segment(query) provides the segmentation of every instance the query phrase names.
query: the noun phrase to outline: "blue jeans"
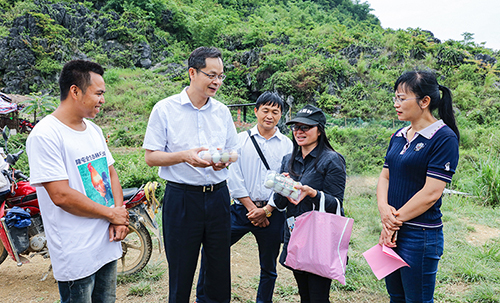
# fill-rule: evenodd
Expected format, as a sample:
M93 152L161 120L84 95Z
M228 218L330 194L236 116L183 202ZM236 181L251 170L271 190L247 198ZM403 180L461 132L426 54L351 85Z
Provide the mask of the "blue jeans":
M116 286L117 264L116 260L106 264L95 273L87 277L73 281L66 281L64 282L58 281L58 285L61 301L61 303L111 303L116 301Z
M229 302L231 298L230 271L230 199L227 185L212 192L198 192L175 187L167 183L165 191L163 207L163 230L166 255L169 266L169 303L189 303L195 270L197 265L201 245L203 245L204 255L206 261L204 293L206 297L206 302Z
M258 245L260 266L260 280L256 300L257 303L268 303L272 301L277 274L276 270L277 260L282 240L285 217L285 212L273 211L272 216L268 218L270 223L267 227L263 228L254 226L246 216L248 212L245 206L236 203L231 205L231 245L236 244L246 233L251 232L255 237ZM197 293L197 302L202 303L206 302L203 292L204 279L204 275L200 274L198 282ZM200 273L204 273L204 257L202 254L202 259Z
M434 302L433 298L438 267L438 263L443 253L444 240L442 227L438 228L424 228L411 226L404 224L399 231L395 251L399 255L407 262L410 267L403 267L394 272L386 277L386 287L391 299L390 303L430 303Z

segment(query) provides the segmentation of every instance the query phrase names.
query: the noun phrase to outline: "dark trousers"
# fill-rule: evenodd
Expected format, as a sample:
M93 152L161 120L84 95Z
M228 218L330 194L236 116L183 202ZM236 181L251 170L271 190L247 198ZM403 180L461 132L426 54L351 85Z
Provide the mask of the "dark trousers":
M330 287L332 280L327 278L322 277L311 273L299 271L294 271L294 276L297 282L298 286L299 294L301 299L301 303L306 303L310 302L319 303L330 302L329 299Z
M180 302L185 303L189 302L193 279L198 260L200 248L202 244L205 252L205 283L204 292L208 302L229 302L231 294L230 281L230 200L227 185L213 192L197 192L179 188L167 184L165 191L163 209L163 230L166 255L169 266L169 302Z
M250 232L254 235L258 244L260 267L261 271L260 276L260 280L256 300L257 303L266 302L272 302L273 293L277 276L276 270L277 260L282 240L285 217L285 212L273 211L272 216L268 218L270 225L264 228L254 226L246 216L248 212L245 206L236 203L231 206L231 245L237 242L246 234ZM203 291L204 280L202 274L200 274L197 290L197 302L205 302ZM204 263L204 259L202 256L202 263L200 273L203 273Z

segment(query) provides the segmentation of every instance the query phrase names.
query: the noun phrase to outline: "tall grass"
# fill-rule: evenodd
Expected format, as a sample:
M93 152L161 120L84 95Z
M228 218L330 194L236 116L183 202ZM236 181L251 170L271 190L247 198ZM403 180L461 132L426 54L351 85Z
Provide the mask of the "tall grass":
M483 198L486 205L493 206L500 206L500 160L497 155L491 155L485 160L482 159L477 162L476 167L477 175L475 179L476 181L476 185L474 189L475 194Z

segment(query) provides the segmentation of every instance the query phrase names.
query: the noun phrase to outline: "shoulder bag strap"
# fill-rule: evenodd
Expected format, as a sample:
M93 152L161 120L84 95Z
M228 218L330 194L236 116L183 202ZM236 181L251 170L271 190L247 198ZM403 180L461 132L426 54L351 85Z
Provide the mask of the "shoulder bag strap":
M262 161L267 170L270 170L270 168L260 148L255 139L251 134L251 131L249 130L247 130L247 132L249 135L250 139L251 139L254 146Z

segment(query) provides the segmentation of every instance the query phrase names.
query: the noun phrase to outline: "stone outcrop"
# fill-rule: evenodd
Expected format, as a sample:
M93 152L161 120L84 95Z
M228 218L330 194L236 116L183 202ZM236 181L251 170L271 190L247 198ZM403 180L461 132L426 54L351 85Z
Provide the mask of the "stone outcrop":
M34 1L40 11L30 12L18 17L10 24L6 24L4 19L4 26L10 27L8 36L0 39L0 87L4 93L28 94L33 91L41 91L48 94L55 89L60 68L65 62L75 59L88 59L100 61L108 66L149 68L167 56L165 49L167 42L162 38L154 36L154 29L146 30L146 41L133 41L127 32L137 30L137 21L131 20L125 24L117 26L120 16L112 11L103 13L92 10L81 4L52 3L44 1ZM47 31L37 19L41 14L48 17L52 25L60 29L65 28L59 34L64 36L51 42Z

